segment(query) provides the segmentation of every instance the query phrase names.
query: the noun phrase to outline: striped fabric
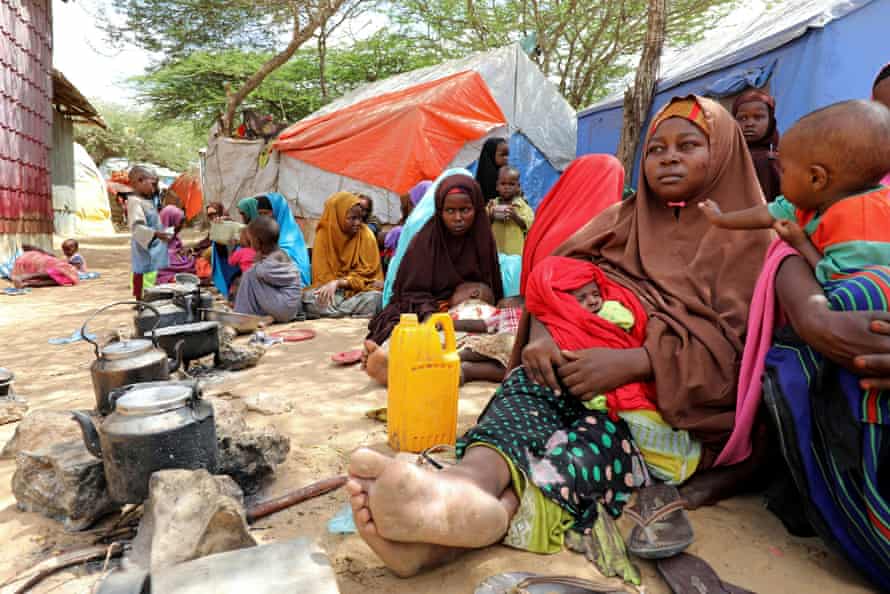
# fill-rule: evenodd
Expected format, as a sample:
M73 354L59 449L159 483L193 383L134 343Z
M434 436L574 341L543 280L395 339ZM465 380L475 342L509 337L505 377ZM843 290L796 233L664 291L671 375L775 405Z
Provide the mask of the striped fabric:
M799 488L803 494L803 504L815 528L827 543L837 548L884 591L890 590L890 480L879 472L881 460L890 462L890 393L861 389L856 376L823 360L821 356L808 346L790 341L778 341L768 354L764 386L765 400L780 429L783 451ZM862 310L886 310L890 295L890 267L872 267L828 283L825 288L831 307L839 311ZM846 432L835 433L835 429L843 424L844 414L827 415L818 411L827 409L824 403L827 398L845 401L850 414ZM851 436L852 449L846 440L838 440L837 435ZM851 463L850 451L857 455Z

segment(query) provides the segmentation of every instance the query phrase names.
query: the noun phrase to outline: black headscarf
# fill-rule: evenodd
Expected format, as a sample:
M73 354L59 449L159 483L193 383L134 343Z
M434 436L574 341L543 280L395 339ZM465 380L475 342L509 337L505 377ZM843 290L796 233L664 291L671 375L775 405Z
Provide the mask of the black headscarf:
M498 146L507 142L505 138L489 138L485 142L481 151L475 177L480 187L486 203L496 198L497 194L496 186L499 168L495 160L496 153Z
M400 264L395 281L391 300L388 306L370 322L368 338L379 344L387 339L403 313L416 313L420 319L438 311L441 302L449 300L457 286L466 282L480 282L490 286L497 301L504 297L496 245L480 188L473 178L458 174L447 177L439 184L435 196L436 214L426 223L412 240ZM475 219L469 230L462 236L453 236L441 217L446 195L454 188L462 188L471 199L475 210Z

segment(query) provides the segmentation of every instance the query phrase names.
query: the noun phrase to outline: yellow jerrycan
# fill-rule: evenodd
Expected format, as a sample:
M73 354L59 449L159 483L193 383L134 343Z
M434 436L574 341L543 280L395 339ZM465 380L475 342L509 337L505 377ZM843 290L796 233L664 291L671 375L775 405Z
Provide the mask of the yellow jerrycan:
M438 313L432 315L425 323L419 324L416 314L403 314L390 339L388 370L388 398L387 407L388 443L394 451L418 453L431 446L442 444L455 444L456 440L460 363L452 320L448 314ZM444 349L437 326L443 328L445 339Z

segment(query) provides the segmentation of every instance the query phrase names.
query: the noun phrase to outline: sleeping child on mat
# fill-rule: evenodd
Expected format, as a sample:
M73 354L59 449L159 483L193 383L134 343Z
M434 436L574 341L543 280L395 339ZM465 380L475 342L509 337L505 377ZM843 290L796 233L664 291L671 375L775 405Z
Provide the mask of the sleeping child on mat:
M550 255L538 263L530 274L526 290L526 307L529 313L544 325L567 359L576 360L575 351L596 348L637 348L643 345L648 317L638 299L632 292L605 276L599 267L588 261ZM652 475L656 478L674 484L680 484L695 471L701 455L701 445L690 437L688 431L676 431L666 424L656 409L654 387L649 383L634 383L619 387L605 394L596 395L583 403L588 409L607 411L615 418L621 417L628 425ZM563 386L564 393L570 392Z
M728 229L753 229L772 228L807 260L820 284L825 285L870 267L890 265L890 188L879 184L890 166L890 110L878 102L855 100L838 103L803 117L785 135L780 142L779 162L782 173L781 189L783 194L775 202L740 211L723 213L710 199L699 204L713 225Z

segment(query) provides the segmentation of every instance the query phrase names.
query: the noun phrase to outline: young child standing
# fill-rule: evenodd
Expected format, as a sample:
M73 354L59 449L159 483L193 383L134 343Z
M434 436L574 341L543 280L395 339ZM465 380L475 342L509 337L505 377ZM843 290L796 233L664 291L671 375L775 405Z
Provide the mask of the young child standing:
M782 139L779 159L782 170L782 196L773 203L735 212L723 213L714 201L706 200L699 205L713 225L728 229L757 229L772 228L804 257L813 268L818 281L822 285L868 266L890 264L890 189L879 182L890 168L890 111L878 102L857 100L841 102L809 114L797 122Z
M534 212L524 198L520 187L519 172L513 167L506 166L499 169L497 181L497 198L489 203L488 210L489 216L492 221L492 230L500 253L511 255L522 255L526 236L534 220Z
M79 243L74 239L67 239L62 244L62 250L69 263L73 266L80 272L86 272L87 268L85 260L79 253Z
M167 266L168 262L167 244L172 236L164 231L155 202L152 198L156 190L157 176L146 168L141 166L134 166L129 173L129 184L135 192L129 195L127 202L127 215L131 233L131 256L133 296L141 300L144 287L151 285L146 282L146 275L153 279L157 271Z

